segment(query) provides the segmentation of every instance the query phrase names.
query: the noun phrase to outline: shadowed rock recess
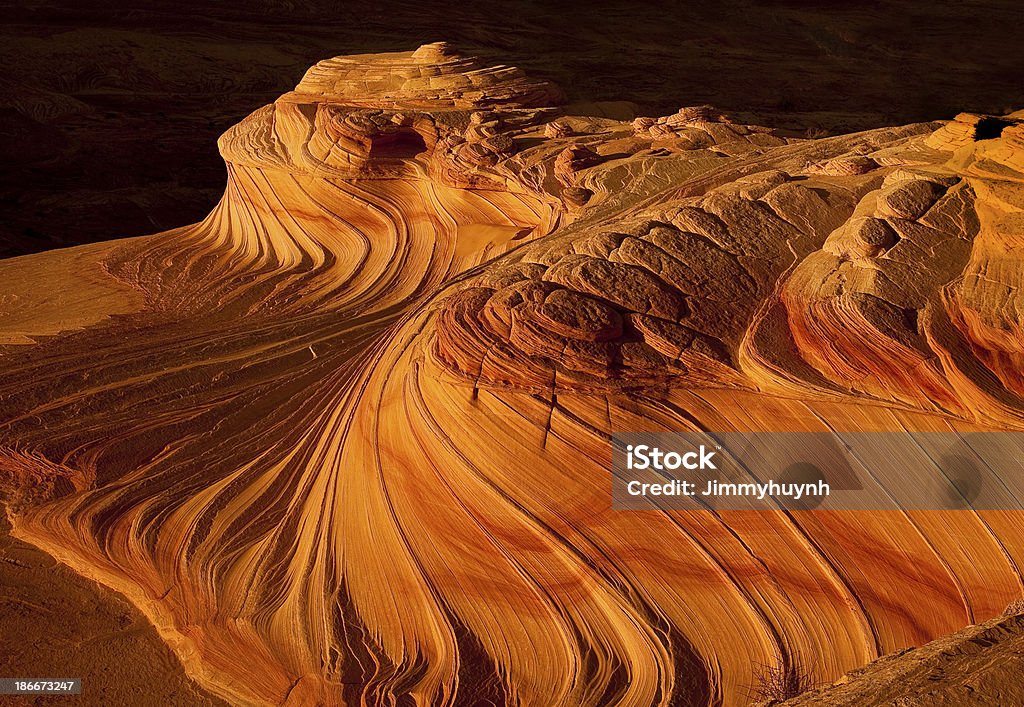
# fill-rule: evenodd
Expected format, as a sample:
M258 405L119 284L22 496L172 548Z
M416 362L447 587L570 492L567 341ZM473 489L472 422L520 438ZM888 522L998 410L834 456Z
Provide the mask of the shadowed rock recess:
M9 499L14 534L129 598L152 621L194 680L232 703L262 705L730 705L747 703L759 666L804 659L815 683L827 683L877 657L990 618L1023 592L1024 526L1012 512L615 512L610 509L610 435L613 430L1024 430L1021 252L1024 247L1024 113L909 125L818 139L738 122L711 106L688 107L665 117L624 116L622 105L565 105L557 87L433 44L405 53L338 57L314 65L296 88L227 131L218 142L230 176L223 199L203 222L165 233L0 261L0 485Z

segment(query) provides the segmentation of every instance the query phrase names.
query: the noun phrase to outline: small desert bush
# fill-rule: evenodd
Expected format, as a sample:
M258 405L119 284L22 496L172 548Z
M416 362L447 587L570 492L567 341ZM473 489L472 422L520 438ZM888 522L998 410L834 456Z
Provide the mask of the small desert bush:
M752 696L755 700L771 702L786 700L796 697L814 687L811 677L811 670L805 666L798 656L787 659L780 659L775 665L762 665L755 676L755 682L752 692Z

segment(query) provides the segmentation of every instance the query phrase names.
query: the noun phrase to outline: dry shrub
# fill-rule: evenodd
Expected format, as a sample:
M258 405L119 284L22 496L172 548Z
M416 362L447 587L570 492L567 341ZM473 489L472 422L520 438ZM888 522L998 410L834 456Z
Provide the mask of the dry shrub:
M784 658L774 665L762 665L755 677L755 684L753 688L753 695L754 699L768 702L781 701L796 697L814 687L811 677L811 669L804 665L798 655L790 658Z

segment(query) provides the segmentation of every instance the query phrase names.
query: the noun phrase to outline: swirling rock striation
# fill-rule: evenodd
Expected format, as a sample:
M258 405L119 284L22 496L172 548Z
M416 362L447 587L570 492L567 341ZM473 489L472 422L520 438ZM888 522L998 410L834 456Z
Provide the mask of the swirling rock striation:
M12 501L15 532L85 574L125 594L149 616L195 678L236 704L667 705L744 703L759 665L811 657L815 680L826 681L881 655L993 615L1024 588L1021 525L1015 513L757 513L613 512L609 507L609 436L614 430L973 430L1022 428L1021 258L1024 199L1023 116L972 117L817 139L735 124L709 107L629 123L561 105L558 89L506 67L489 67L440 43L401 54L341 57L320 63L290 92L225 133L219 143L230 175L223 200L200 224L156 235L0 262L1 409L0 480Z

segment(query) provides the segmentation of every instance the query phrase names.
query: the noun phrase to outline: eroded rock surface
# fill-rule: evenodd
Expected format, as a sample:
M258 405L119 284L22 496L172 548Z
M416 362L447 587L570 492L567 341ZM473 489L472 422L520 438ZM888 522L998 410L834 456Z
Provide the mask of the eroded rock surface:
M873 707L883 705L894 707L1000 707L1024 702L1024 687L1019 678L1024 665L1024 615L1018 613L968 627L915 649L909 649L885 656L842 677L833 684L810 691L795 699L774 703L790 707L824 705L831 707Z
M11 500L15 534L124 594L149 617L195 679L232 702L247 704L743 704L758 666L796 655L814 655L814 680L825 683L877 657L993 616L1021 590L1022 526L1014 513L623 513L609 509L609 434L615 430L1019 430L1024 424L1020 279L1024 238L1024 130L1020 116L974 116L818 139L738 123L707 106L638 121L575 114L551 85L436 44L399 54L340 57L317 64L296 88L222 135L230 182L218 207L200 224L156 235L0 263L0 426L0 479Z

